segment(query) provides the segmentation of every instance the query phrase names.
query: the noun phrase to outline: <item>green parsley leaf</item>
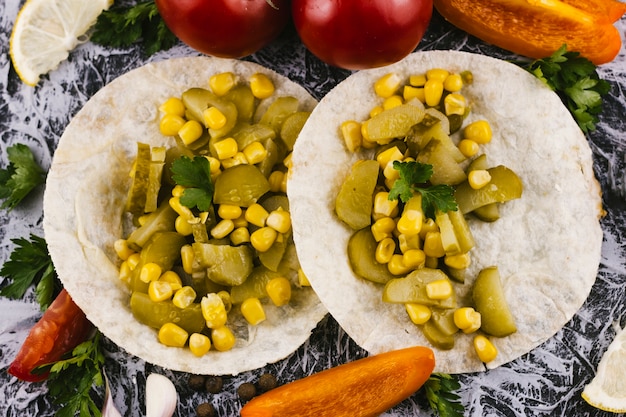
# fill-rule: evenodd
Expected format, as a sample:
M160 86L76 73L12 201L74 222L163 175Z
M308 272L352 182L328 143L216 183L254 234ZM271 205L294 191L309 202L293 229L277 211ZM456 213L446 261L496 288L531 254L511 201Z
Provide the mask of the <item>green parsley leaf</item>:
M13 281L0 291L0 296L16 299L22 298L27 290L32 285L36 285L36 298L42 310L46 309L60 291L61 287L52 263L45 240L40 237L30 234L30 241L24 238L11 239L16 246L9 258L0 269L0 275Z
M424 385L423 388L425 395L431 408L438 413L440 417L462 417L464 413L464 406L459 402L460 396L454 392L460 388L459 382L449 374L437 373L433 373Z
M201 211L208 211L211 206L213 197L214 187L211 180L210 165L208 160L201 156L196 156L192 159L183 155L181 158L175 160L172 165L173 179L177 184L186 187L180 199L180 203L190 208L196 207Z
M46 172L37 164L29 147L23 144L16 144L7 148L7 155L9 162L8 167L4 170L0 170L0 199L6 199L0 208L12 210L16 206L37 186L44 183L46 178Z
M422 207L425 215L430 218L435 218L435 211L439 210L443 212L454 211L458 209L457 204L454 198L454 189L450 186L444 184L432 185L428 185L428 181L432 175L433 171L432 165L411 161L407 162L393 161L393 168L399 171L400 178L395 181L389 193L389 200L399 199L405 203L416 193L420 193L422 197Z
M103 376L102 371L105 360L101 347L101 335L97 330L93 337L74 348L69 358L60 360L52 364L47 382L49 393L54 403L61 405L61 409L57 412L56 417L74 417L78 412L81 417L101 417L101 411L92 398L92 394L95 394L95 387L103 386Z
M577 122L583 132L594 131L599 120L597 116L602 108L602 96L608 93L610 89L610 85L607 81L600 79L595 66L592 62L582 56L577 52L568 52L565 43L549 57L536 60L526 66L526 70L542 81L557 93Z
M144 50L147 55L151 55L161 50L167 50L177 43L178 39L168 28L159 13L154 1L150 0L128 7L116 6L104 11L100 14L94 27L94 31L91 37L91 41L101 45L115 47L127 47L142 40Z

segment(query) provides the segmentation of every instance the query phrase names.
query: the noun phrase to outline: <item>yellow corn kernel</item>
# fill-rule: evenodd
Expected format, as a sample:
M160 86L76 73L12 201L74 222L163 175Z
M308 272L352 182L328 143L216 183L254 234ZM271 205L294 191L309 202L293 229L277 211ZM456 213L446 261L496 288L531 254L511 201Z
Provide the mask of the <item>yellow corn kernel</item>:
M389 263L395 251L396 245L395 241L389 237L381 240L378 244L375 251L375 258L378 263L385 264Z
M426 255L423 250L419 249L410 249L402 254L403 260L403 264L408 268L413 269L417 269L421 268L425 266L426 259Z
M181 128L185 125L186 121L183 117L175 114L166 114L160 119L159 128L160 132L165 136L173 136L177 135Z
M278 234L276 230L275 230L270 227L262 227L250 234L250 243L257 251L261 252L265 252L270 249L273 244L276 240Z
M143 265L140 272L140 280L145 283L148 283L153 281L157 281L160 276L162 272L161 268L157 263L150 262Z
M221 204L218 208L218 214L220 218L225 219L233 220L239 218L243 213L242 209L240 206L229 204Z
M343 139L345 144L347 148L350 152L355 152L359 150L362 144L361 125L358 121L350 120L342 123L340 128Z
M249 80L249 84L253 94L256 98L263 99L270 97L274 93L275 89L274 85L272 81L267 75L260 73L256 73L251 76Z
M310 282L308 278L304 272L301 268L299 268L297 273L298 275L298 282L301 287L309 287L311 286Z
M437 106L441 100L443 92L443 85L442 81L435 79L428 79L424 87L425 104L432 107Z
M210 233L213 238L217 239L221 239L227 236L234 230L234 224L232 220L228 219L224 219L219 222L211 229Z
M186 218L187 219L192 219L194 216L190 208L181 204L180 201L180 197L171 197L169 200L169 204L172 209L181 216Z
M184 236L189 236L193 233L193 229L191 224L188 219L182 216L178 216L175 220L175 231Z
M380 169L384 169L390 163L394 161L403 159L403 155L397 146L392 146L394 147L389 148L384 151L380 152L376 157L376 159L380 166Z
M446 91L454 93L460 91L463 87L463 79L460 74L453 73L448 75L444 81L444 88Z
M129 249L128 243L126 239L119 239L114 242L114 249L119 258L124 261L128 259L128 257L137 252L133 251L130 247Z
M266 319L266 315L263 307L259 299L255 297L245 299L240 306L243 317L252 325L256 325L262 322Z
M422 87L425 85L426 81L426 74L415 74L409 76L409 83L411 86L418 87Z
M280 233L286 233L290 230L291 226L291 219L289 211L287 211L281 208L277 208L279 209L270 212L266 220L266 225L272 228Z
M213 146L214 151L217 158L222 161L225 159L234 157L238 151L238 146L236 141L233 137L229 137L216 142Z
M167 300L171 298L173 294L172 286L167 282L156 280L158 281L151 281L148 288L148 294L150 298L153 302L158 302Z
M180 98L176 97L170 97L164 102L159 106L159 110L164 114L168 114L175 115L182 117L185 115L186 108L183 102Z
M422 211L417 209L405 209L397 223L397 228L400 233L410 236L411 235L416 235L418 236L423 224L424 216Z
M235 344L236 340L234 335L230 329L226 326L223 326L212 329L211 334L212 341L214 346L216 350L221 351L227 351L231 349Z
M423 245L423 249L426 255L433 258L439 258L445 255L445 253L442 242L441 238L441 234L438 232L427 232L424 238Z
M180 276L175 271L169 270L170 271L166 271L159 277L158 281L162 282L166 282L169 283L173 291L176 291L182 288L182 280Z
M158 338L159 342L166 346L175 347L184 347L187 341L188 337L188 333L184 329L173 323L165 323L159 330L158 334Z
M182 141L185 145L189 145L197 140L203 135L204 129L202 125L198 121L194 120L188 120L178 131L178 135Z
M130 281L130 278L132 274L132 270L129 265L127 261L123 261L120 265L118 277L119 277L119 279L127 283L131 282Z
M421 241L419 235L407 235L401 233L397 234L398 246L401 252L405 253L410 250L417 249L421 249Z
M226 312L229 313L232 307L232 301L231 296L229 292L225 290L223 290L216 293L221 299L224 304Z
M458 147L459 149L463 155L469 158L474 156L479 153L480 148L478 144L474 141L470 139L463 139L459 142Z
M427 322L431 317L432 313L431 309L427 306L421 304L413 303L406 303L405 308L412 322L417 325L421 325Z
M227 314L223 300L217 293L210 293L201 298L201 310L208 328L214 329L225 325L227 318Z
M189 307L195 300L197 296L196 292L192 286L184 286L174 292L172 299L172 303L177 307L183 309Z
M241 245L246 243L250 243L250 233L247 227L237 227L231 232L229 236L231 243L235 246Z
M260 227L264 227L266 223L266 220L269 214L265 208L258 203L254 203L247 208L245 212L245 220L254 225Z
M273 192L279 192L281 189L281 185L283 181L285 174L281 171L272 171L268 178L268 180L270 187L270 191Z
M478 335L474 337L473 342L474 348L479 358L482 362L487 363L492 361L496 358L498 353L497 349L490 340L486 337L482 335Z
M210 173L213 175L220 173L221 169L221 162L216 158L212 156L205 156L205 158L209 161Z
M471 188L475 189L479 189L487 185L491 181L491 177L490 173L486 170L473 170L468 173L468 182Z
M393 165L393 161L390 161L385 167L383 170L383 175L387 183L387 181L396 182L394 181L400 178L400 171L396 169ZM393 185L393 182L389 187L390 190Z
M450 74L448 70L443 69L439 68L435 68L428 70L426 73L426 79L429 80L437 80L443 83L449 75Z
M211 129L220 129L226 125L227 119L225 115L216 107L212 106L206 108L202 113L203 120L206 126Z
M373 215L376 217L382 216L393 217L397 216L399 211L397 199L393 200L389 200L389 193L385 191L380 191L374 196Z
M459 115L463 116L466 112L467 108L467 102L466 98L462 95L457 93L452 93L447 95L444 99L444 111L447 116L453 115Z
M245 164L249 163L243 152L238 152L231 158L227 158L221 161L222 165L224 169L239 165Z
M451 268L456 269L463 269L468 268L471 264L471 258L468 252L455 255L445 255L444 260L445 265Z
M193 265L195 256L194 251L191 245L188 244L181 247L181 261L184 272L188 274L192 274L193 270Z
M384 110L382 106L374 106L369 113L370 118L375 116L380 113Z
M407 102L413 99L416 99L423 103L425 102L425 96L423 87L416 87L409 85L404 86L403 93L403 99Z
M371 229L372 234L377 243L386 238L390 238L396 226L394 219L390 217L381 217L372 224Z
M484 120L479 120L473 122L466 126L463 132L465 138L474 140L477 144L485 144L490 142L492 138L492 130L490 125L488 121Z
M246 146L242 151L248 162L248 163L253 165L261 162L268 156L268 152L261 142L254 142Z
M443 300L448 298L452 295L453 291L452 285L449 280L445 279L439 279L426 283L426 293L429 298L435 300Z
M471 333L476 331L480 328L481 324L481 314L475 310L471 307L462 307L454 311L453 317L455 325L466 334Z
M439 228L434 219L430 218L425 218L420 231L420 237L423 241L425 238L426 233L431 232L438 232Z
M384 100L382 105L383 109L387 110L401 105L403 104L403 99L400 95L394 94Z
M185 190L186 187L177 184L177 185L172 188L171 195L174 197L178 197L180 198L183 194Z
M403 255L399 254L394 254L391 258L387 265L389 272L394 275L406 275L412 270L404 264L403 259Z
M141 259L141 257L140 253L134 253L128 257L126 261L128 265L131 270L134 270L139 263Z
M200 357L206 354L210 350L211 346L211 342L209 337L203 334L199 333L192 333L189 337L189 349L195 356Z
M291 283L287 278L283 277L277 277L269 280L266 286L266 291L269 297L273 304L279 307L288 304L291 298Z
M382 98L387 98L391 96L396 93L402 82L402 78L398 74L394 73L387 73L374 82L374 90L376 95Z
M234 73L230 72L222 72L224 73L213 74L209 79L209 85L211 89L216 95L221 96L225 95L227 93L236 85L237 79Z
M243 210L242 213L238 218L234 219L232 219L234 224L235 228L246 227L250 226L249 225L248 221L245 218L245 213Z

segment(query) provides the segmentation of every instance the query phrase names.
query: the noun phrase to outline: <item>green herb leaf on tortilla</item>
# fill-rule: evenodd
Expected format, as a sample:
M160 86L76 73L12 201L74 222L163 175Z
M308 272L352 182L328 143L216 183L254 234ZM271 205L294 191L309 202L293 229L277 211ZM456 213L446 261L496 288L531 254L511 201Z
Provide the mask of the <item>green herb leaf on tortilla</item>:
M180 203L190 208L196 207L201 211L208 211L211 207L214 190L214 186L211 180L210 165L208 160L201 156L196 156L192 159L183 155L182 157L174 161L172 165L173 179L177 184L186 187L180 199Z
M176 44L179 39L168 29L159 13L154 1L149 0L129 7L116 6L104 11L99 16L94 28L94 32L91 37L91 41L101 45L115 47L127 47L142 40L144 50L148 56L162 50L167 50Z
M36 285L35 293L42 310L46 309L54 299L60 290L60 285L56 279L56 273L49 254L46 242L43 238L30 234L30 241L24 238L11 239L16 246L11 254L9 260L5 262L0 271L0 275L13 281L0 291L0 296L16 299L22 298L28 288L32 285Z
M44 183L46 178L46 173L38 164L35 160L31 150L28 146L18 143L7 148L7 156L10 163L6 169L0 171L0 199L6 199L0 208L12 210L16 206L37 186Z
M583 132L593 131L598 120L597 116L602 108L602 96L609 92L610 86L608 82L599 78L595 65L577 52L568 52L565 43L549 57L536 60L529 64L526 69L542 81L560 96L562 100L574 117Z
M448 374L440 373L433 373L423 387L424 393L431 408L438 413L440 417L462 417L464 414L464 406L459 402L460 396L454 392L460 388L458 380Z
M406 203L413 195L416 191L422 195L422 207L427 217L434 218L436 209L444 212L457 210L457 204L454 198L454 189L446 184L430 185L426 184L434 172L431 164L425 164L413 161L406 162L394 161L393 166L400 174L400 178L396 180L389 193L389 200L399 199Z

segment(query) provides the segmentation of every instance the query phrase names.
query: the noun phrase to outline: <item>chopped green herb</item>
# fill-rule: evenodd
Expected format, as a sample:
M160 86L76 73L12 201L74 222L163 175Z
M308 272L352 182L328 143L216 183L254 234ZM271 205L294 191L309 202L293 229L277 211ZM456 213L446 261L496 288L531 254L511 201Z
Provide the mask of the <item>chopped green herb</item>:
M142 40L144 50L147 55L151 55L161 50L166 50L175 45L178 40L176 36L168 29L159 13L154 1L149 0L129 7L115 6L100 14L94 28L94 32L91 37L92 42L106 46L117 47L127 47Z
M597 115L602 111L602 96L608 93L610 89L610 85L607 81L600 79L595 66L592 62L582 56L577 52L568 52L565 44L549 57L536 60L526 66L526 69L556 92L572 114L583 132L594 131L599 120Z
M47 308L60 291L61 287L52 263L45 240L40 237L30 234L30 241L24 238L11 239L16 246L9 258L0 269L0 275L13 281L0 291L0 296L16 299L22 298L28 288L32 285L36 285L35 291L37 300L43 311Z
M450 375L442 373L433 373L423 387L424 392L430 406L435 411L437 411L440 417L462 417L464 413L464 406L459 402L460 396L454 392L460 388L460 384L455 378Z
M208 160L201 156L196 156L192 159L183 155L182 157L174 161L172 165L173 179L177 184L186 187L180 199L180 203L190 208L196 207L201 211L208 211L211 207L214 189L214 186L211 180L210 165Z
M46 173L37 163L29 147L23 144L16 144L7 148L7 155L9 163L8 167L4 170L0 169L0 199L6 199L0 208L12 210L16 206L37 186L44 183L46 178Z
M428 185L428 182L433 172L433 167L429 164L425 164L413 161L406 162L394 161L393 166L400 174L400 178L396 180L389 193L389 200L399 199L405 203L417 192L421 194L422 198L422 207L426 216L433 219L437 210L444 212L453 211L457 211L457 204L454 198L454 189L450 186L442 184L434 185Z

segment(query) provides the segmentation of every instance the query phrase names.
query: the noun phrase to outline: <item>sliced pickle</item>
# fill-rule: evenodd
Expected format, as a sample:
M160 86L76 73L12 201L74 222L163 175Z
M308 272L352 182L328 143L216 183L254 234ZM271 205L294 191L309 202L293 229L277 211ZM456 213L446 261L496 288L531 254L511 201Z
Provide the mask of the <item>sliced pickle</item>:
M141 323L156 329L158 329L166 323L173 323L184 329L189 333L199 333L205 328L206 322L203 316L200 304L194 303L183 309L177 307L170 301L153 302L147 294L138 292L133 292L130 299L130 306L133 316Z
M161 232L174 231L175 229L175 221L178 215L171 207L168 201L163 201L157 209L157 210L146 216L144 224L133 231L127 239L128 246L135 251L139 251L155 233Z
M492 222L497 220L500 218L499 207L499 203L492 203L476 208L471 212L479 219L486 222ZM469 165L466 171L468 173L474 170L486 170L490 168L487 162L487 158L485 154L481 154L472 161Z
M283 124L290 115L297 112L300 104L297 98L289 96L284 96L282 97L278 97L267 109L260 118L259 123L270 127L279 135Z
M215 180L214 194L213 199L216 204L228 204L237 205L241 207L248 207L258 201L270 188L269 182L263 173L254 165L243 164L225 169Z
M433 169L433 173L429 181L434 185L440 184L453 185L459 184L466 180L467 176L464 170L450 153L445 145L440 140L433 138L428 143L421 152L420 151L415 159L419 162L432 165Z
M256 110L256 100L250 87L244 84L240 84L234 87L223 97L226 101L230 101L237 107L237 118L239 122L251 123Z
M271 127L261 124L251 124L253 125L244 126L232 135L238 145L238 149L242 150L254 142L263 142L268 139L272 139L276 138L276 133Z
M359 160L352 166L351 171L343 183L335 201L335 210L339 218L354 230L358 230L371 225L372 197L374 189L378 180L379 168L379 163L374 160Z
M192 245L195 257L200 265L207 268L207 277L217 284L230 286L239 285L246 281L253 268L253 252L251 248L245 245L239 246L231 246L227 244L222 244L200 243L195 242Z
M414 303L449 309L456 308L457 304L454 290L451 296L445 299L441 300L432 299L427 296L426 285L430 282L442 279L449 280L448 276L440 269L422 268L409 273L406 277L400 278L395 278L387 282L383 291L383 301L393 303Z
M231 300L233 304L240 304L245 300L249 298L257 298L262 299L267 297L266 284L273 278L280 277L281 275L262 266L259 266L254 268L245 282L239 285L232 287L230 292L231 296Z
M491 176L491 181L485 186L479 189L473 189L466 181L458 185L455 192L455 197L460 211L464 214L474 211L476 208L495 203L501 203L522 197L523 185L519 177L511 170L501 165L487 170Z
M459 331L459 329L454 322L454 313L455 309L438 309L434 308L432 312L430 320L437 328L442 333L448 336L452 336Z
M143 215L150 181L150 168L152 160L150 145L138 142L137 145L137 154L130 175L132 179L131 185L129 190L125 209L135 217Z
M517 331L515 321L511 313L503 291L500 275L497 267L490 267L481 270L477 277L472 290L473 301L476 309L481 315L481 330L493 336L502 337L509 335Z
M293 150L293 147L298 136L304 125L310 116L310 112L301 111L297 111L288 116L284 121L281 128L280 133L280 137L289 151Z
M284 239L280 241L275 241L269 249L263 252L257 252L257 255L261 264L269 269L273 271L278 271L278 269L285 253L287 245L287 243Z
M429 320L421 328L424 335L429 342L435 347L442 350L449 350L453 348L455 343L455 339L454 335L448 335L441 331L433 322Z
M151 150L151 159L148 188L146 194L146 201L144 211L146 213L154 212L158 206L158 198L161 185L162 174L164 169L166 156L166 147L153 147Z
M389 143L392 139L405 137L410 131L413 126L421 122L424 117L424 106L417 100L413 100L398 106L383 111L363 123L362 128L365 132L369 141L381 144Z
M374 238L369 227L365 227L352 235L348 243L348 257L353 271L359 276L367 280L377 283L385 284L391 279L396 278L389 270L386 264L382 264L376 261L375 254L377 243Z
M214 107L221 111L227 119L226 123L222 128L216 129L209 129L211 137L216 138L224 137L234 128L238 120L238 113L236 105L230 101L219 97L209 90L201 88L191 88L182 93L181 98L187 110L189 117L202 123L204 123L203 111L210 107Z
M148 289L148 283L143 282L140 278L141 270L143 266L149 263L154 263L160 266L163 271L169 271L180 258L180 251L182 247L186 242L185 238L176 232L170 231L168 232L158 232L152 235L143 248L140 253L140 261L131 273L130 284L131 291L137 291L146 293Z

